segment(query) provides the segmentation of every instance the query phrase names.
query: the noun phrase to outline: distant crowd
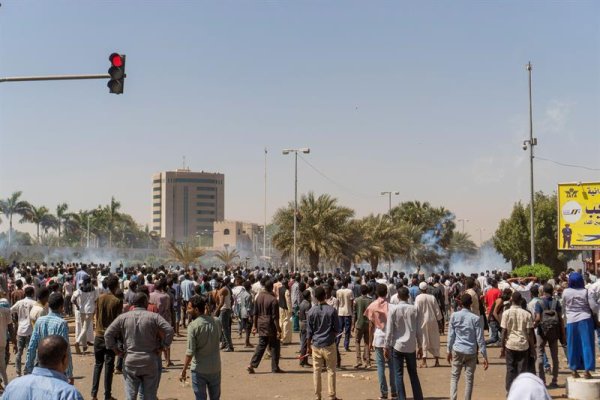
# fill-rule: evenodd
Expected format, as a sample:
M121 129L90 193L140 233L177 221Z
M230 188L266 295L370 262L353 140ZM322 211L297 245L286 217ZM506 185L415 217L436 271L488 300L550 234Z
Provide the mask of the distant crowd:
M450 398L456 400L461 373L465 381L464 399L471 399L477 365L488 368L487 347L498 346L506 364L504 388L509 399L551 399L546 389L558 387L559 351L562 347L574 377L590 378L596 367L595 347L600 345L600 278L571 269L546 282L534 277L518 278L499 271L471 274L382 273L361 271L325 273L237 267L217 270L188 267L139 265L132 267L80 263L34 264L14 264L0 268L0 374L3 399L83 399L75 385L71 352L86 353L92 348L95 361L90 397L98 400L103 370L103 399L113 399L112 385L114 374L123 375L126 399L157 399L162 368L173 368L170 349L174 336L187 335L186 355L179 379L185 383L189 378L196 399L221 398L221 352L234 352L232 330L236 330L245 348L255 348L245 372L253 375L264 357L270 359L271 373L286 373L279 366L281 346L291 346L294 332L298 332L298 368L313 368L313 398L338 399L336 373L340 368L377 369L379 399L407 399L403 375L406 369L414 400L424 399L418 369L439 366L441 357L450 362ZM17 378L10 382L6 374L13 345ZM355 354L355 362L343 366L339 348ZM75 318L75 336L70 339L66 316ZM447 346L442 353L440 335L448 334ZM327 374L327 389L322 388L321 373Z

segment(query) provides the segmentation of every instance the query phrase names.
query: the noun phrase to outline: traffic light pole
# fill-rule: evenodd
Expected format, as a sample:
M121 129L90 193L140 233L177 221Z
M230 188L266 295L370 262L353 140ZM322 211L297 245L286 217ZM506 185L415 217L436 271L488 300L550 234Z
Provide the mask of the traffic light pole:
M34 81L43 81L66 80L78 80L101 79L107 79L112 77L108 74L89 74L85 75L57 75L35 76L9 77L0 78L0 83L5 82L11 82Z

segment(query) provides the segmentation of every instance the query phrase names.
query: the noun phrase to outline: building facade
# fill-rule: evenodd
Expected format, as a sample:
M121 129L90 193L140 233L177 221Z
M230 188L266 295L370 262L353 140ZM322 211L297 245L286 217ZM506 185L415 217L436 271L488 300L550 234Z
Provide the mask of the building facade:
M179 169L153 174L152 189L152 230L159 232L162 239L173 240L180 242L193 239L199 235L212 233L214 221L224 221L224 175L219 173L193 172L188 169Z
M259 249L262 249L262 232L261 227L257 224L238 221L219 221L214 223L213 238L213 248L217 249L234 248L241 252L258 253Z

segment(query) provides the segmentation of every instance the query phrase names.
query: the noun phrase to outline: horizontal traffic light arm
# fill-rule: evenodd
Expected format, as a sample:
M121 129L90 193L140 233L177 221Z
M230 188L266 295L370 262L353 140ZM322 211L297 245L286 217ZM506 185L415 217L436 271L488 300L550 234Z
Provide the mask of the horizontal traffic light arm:
M89 74L87 75L57 75L35 76L11 77L0 77L0 82L9 82L32 81L42 81L65 80L78 80L101 79L109 79L112 77L108 74Z

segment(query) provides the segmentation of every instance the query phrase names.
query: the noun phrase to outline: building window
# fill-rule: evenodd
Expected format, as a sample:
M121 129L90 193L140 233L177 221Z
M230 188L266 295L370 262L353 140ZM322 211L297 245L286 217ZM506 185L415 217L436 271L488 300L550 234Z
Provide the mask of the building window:
M161 218L155 218L154 217L153 222L161 222Z
M196 195L196 198L201 199L215 199L215 195L207 195L203 194L200 194Z
M215 205L215 203L213 202L199 202L195 204L199 207L214 207Z
M200 178L176 178L174 179L175 183L203 183L216 184L218 181L214 179Z
M161 195L159 194L157 195L153 195L153 199L160 199L161 197Z
M153 211L153 214L156 215L160 215L161 213L161 211L159 210L157 211Z
M184 231L184 235L186 238L189 234L188 216L189 208L189 189L186 185L183 189L183 205Z
M196 213L202 215L214 215L215 213L214 211L204 210L197 210Z
M161 187L159 186L154 186L153 189L153 191L157 191L159 192L161 191Z
M239 235L241 234L239 228L237 231L238 236Z
M199 222L213 222L216 220L213 218L197 218L196 221Z
M161 205L161 203L159 202L157 203L153 203L153 206L156 207L160 207Z
M159 179L154 179L153 182L153 184L156 184L161 182L161 180Z
M197 187L196 189L199 191L216 191L216 188L214 187Z
M223 234L226 235L230 235L230 230L228 229L224 229Z

